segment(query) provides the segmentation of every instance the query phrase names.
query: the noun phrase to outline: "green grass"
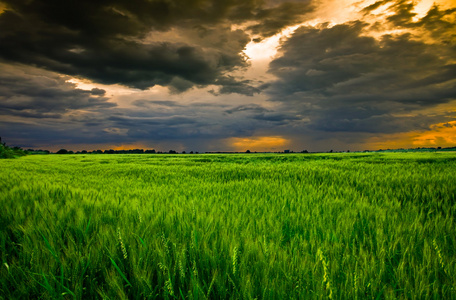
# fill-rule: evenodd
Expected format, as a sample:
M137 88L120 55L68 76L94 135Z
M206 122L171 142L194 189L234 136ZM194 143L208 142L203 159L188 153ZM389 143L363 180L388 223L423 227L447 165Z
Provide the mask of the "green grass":
M45 299L296 299L456 299L456 200L456 153L431 153L308 154L192 155L69 155L27 156L12 160L0 160L0 229L0 299L40 298Z

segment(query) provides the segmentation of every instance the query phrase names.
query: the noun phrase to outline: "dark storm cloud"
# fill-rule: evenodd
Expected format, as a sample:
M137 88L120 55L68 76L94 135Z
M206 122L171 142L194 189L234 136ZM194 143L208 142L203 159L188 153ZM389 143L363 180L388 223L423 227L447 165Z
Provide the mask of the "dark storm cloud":
M295 120L299 120L300 118L290 114L270 112L271 113L262 113L253 115L253 119L257 120L271 122L276 124L274 125L284 125L289 123L289 121Z
M96 88L89 90L76 89L74 84L67 82L65 78L49 72L45 73L35 69L21 66L12 67L1 63L2 71L0 74L0 113L24 117L45 118L58 118L61 114L72 110L85 109L94 109L114 107L116 104L108 102L109 98L105 97L105 90Z
M39 143L42 145L54 145L56 141L61 141L68 140L71 133L71 128L66 128L66 130L61 130L53 126L48 126L40 124L42 126L38 126L35 124L31 124L20 122L11 122L0 120L0 128L8 128L8 130L2 130L2 138L5 138L5 141L14 141L14 145L21 146L27 144L28 147L35 147L35 145ZM80 132L79 129L74 131Z
M363 12L366 14L368 14L377 9L383 5L384 5L393 1L394 0L381 0L383 1L378 1L364 8L362 11Z
M262 122L261 127L265 126L265 122L274 123L275 126L280 125L284 125L294 120L298 120L300 119L293 114L277 112L272 111L265 108L259 105L255 104L246 104L248 105L243 105L232 108L224 111L228 114L237 114L242 113L244 118L248 118L252 120L256 120Z
M275 34L280 30L288 26L301 23L305 20L305 15L312 11L313 7L310 5L310 1L299 1L295 2L284 2L273 8L261 10L257 13L256 18L261 21L254 25L248 27L253 33L265 37L273 36Z
M30 109L26 109L18 110L0 106L0 115L4 115L15 116L23 118L48 119L59 119L63 116L62 115L57 113L49 113L37 112L36 110Z
M293 111L310 119L308 127L314 130L327 131L385 133L401 132L412 130L428 129L431 123L452 119L451 113L443 114L418 115L412 112L431 108L456 99L456 65L453 60L456 55L455 42L427 41L418 37L413 31L394 35L384 35L377 39L365 35L371 24L358 21L329 27L325 25L318 27L301 27L281 47L281 56L270 63L270 72L279 78L270 88L272 100L280 101L286 111ZM409 1L398 1L392 7L396 13L387 18L394 26L410 24L412 7ZM436 13L434 6L424 18L413 24L420 33L428 30L429 24L438 22L430 15L443 17L455 12L449 11ZM368 9L372 10L388 1L382 1L375 4ZM444 36L448 33L444 27L438 35Z
M385 0L381 1L378 1L362 10L366 15L388 3L390 6L388 9L394 13L386 19L396 26L402 26L413 23L412 18L417 15L413 10L415 3L409 0L401 0L397 1L389 0Z
M234 77L230 76L225 76L227 77L222 77L216 81L216 84L222 86L218 92L212 91L210 92L215 95L226 94L236 93L245 95L252 96L261 92L261 87L255 87L251 85L253 81L249 80L245 80L237 81Z
M259 113L269 112L270 111L260 105L254 104L246 104L248 105L244 105L238 106L224 111L229 114L231 114L237 112L246 112L244 111Z
M308 128L321 131L330 132L361 132L375 134L403 132L418 130L428 130L430 124L434 124L441 121L445 118L450 121L452 118L442 115L432 116L417 115L419 116L400 116L389 113L383 114L376 112L372 115L368 116L362 114L352 117L350 117L356 109L352 109L340 107L326 110L324 117L317 117L309 124ZM348 109L350 112L346 113Z
M393 15L388 17L387 20L391 22L393 25L398 26L407 26L407 24L409 24L413 23L413 18L417 14L412 11L414 7L415 6L413 2L409 1L399 1L393 5L392 8L395 12Z
M104 90L97 88L86 90L77 89L75 85L65 81L69 78L50 72L45 72L35 68L3 65L4 71L0 76L0 91L2 91L0 102L0 131L5 139L15 145L36 148L62 147L66 145L101 145L137 144L141 140L144 144L186 141L187 145L199 145L204 149L211 149L213 141L233 136L251 135L262 121L256 120L254 115L232 115L227 117L224 111L230 106L226 103L182 102L169 100L137 99L126 98L132 105L128 107L116 106L107 101ZM138 93L138 97L144 97L143 93ZM257 113L264 111L259 109Z
M134 106L147 108L152 106L159 105L159 106L172 107L180 106L177 102L168 100L153 100L141 99L137 99L139 100L134 100L132 103Z
M106 94L106 91L102 89L96 88L92 88L94 89L91 89L90 93L93 95L100 96L102 96Z
M189 124L195 124L198 122L192 118L180 116L162 117L147 117L149 118L142 117L120 116L112 116L107 119L110 121L112 121L117 125L128 127L139 127L153 125L157 125L169 127L176 126L185 126Z
M7 8L0 16L0 57L6 60L29 64L68 75L87 78L99 83L110 84L119 83L133 88L146 89L157 84L170 87L172 93L180 93L193 87L214 84L221 85L220 93L244 93L251 95L259 91L244 81L236 82L235 78L229 78L223 75L236 68L248 66L246 60L240 53L250 40L249 36L240 30L231 31L230 24L242 24L248 21L262 25L252 25L251 30L261 36L269 36L279 31L286 26L298 22L311 8L307 1L284 3L266 6L262 1L252 0L248 1L240 0L219 1L215 0L198 1L164 0L71 1L3 0ZM186 41L177 36L173 40L173 34L190 31L198 34L199 38L192 41ZM159 39L165 33L169 33L169 38L164 40Z

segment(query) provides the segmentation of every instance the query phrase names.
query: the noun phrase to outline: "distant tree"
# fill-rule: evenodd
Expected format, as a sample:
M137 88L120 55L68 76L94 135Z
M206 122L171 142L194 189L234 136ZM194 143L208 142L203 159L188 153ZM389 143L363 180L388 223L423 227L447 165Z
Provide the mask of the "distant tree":
M82 150L81 153L83 154L87 154L87 151L86 150Z
M178 153L174 150L169 150L168 154L169 153L170 154L174 154Z
M68 154L68 150L64 149L60 149L60 150L55 153L57 154Z
M246 153L251 153L251 151L249 150L247 150Z
M74 151L70 151L72 150L68 151L68 154L74 154Z
M186 151L182 151L182 154L186 154Z
M191 151L190 150L190 154L193 154L195 152Z
M302 150L301 153L308 153L308 150Z

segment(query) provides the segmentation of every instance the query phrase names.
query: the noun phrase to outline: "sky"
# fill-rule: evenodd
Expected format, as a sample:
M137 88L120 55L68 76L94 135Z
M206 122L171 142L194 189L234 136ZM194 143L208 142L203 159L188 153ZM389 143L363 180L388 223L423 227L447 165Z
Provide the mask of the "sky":
M56 151L62 148L74 150L119 149L155 149L159 151L281 151L288 149L295 151L335 151L376 149L456 146L456 3L452 0L212 0L0 0L0 136L7 145Z

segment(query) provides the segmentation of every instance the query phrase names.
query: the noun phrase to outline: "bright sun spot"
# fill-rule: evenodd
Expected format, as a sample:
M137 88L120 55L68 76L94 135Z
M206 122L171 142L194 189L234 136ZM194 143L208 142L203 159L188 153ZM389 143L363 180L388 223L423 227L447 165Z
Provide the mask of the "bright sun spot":
M258 60L271 60L277 53L278 48L282 40L290 37L296 29L300 27L302 24L297 25L288 27L281 32L271 37L263 39L262 41L257 43L253 41L247 44L246 48L243 52L253 61Z
M455 4L454 0L420 0L415 6L414 11L417 15L413 17L413 21L416 22L420 20L421 18L425 17L428 12L432 7L433 5L437 5L441 9L445 9L454 8Z
M415 22L419 21L419 19L423 18L427 13L434 3L434 0L422 0L415 6L414 11L416 14L417 15L413 17L413 21Z
M97 87L96 85L90 82L85 80L81 80L74 78L65 81L76 85L77 88L84 90L90 90Z

